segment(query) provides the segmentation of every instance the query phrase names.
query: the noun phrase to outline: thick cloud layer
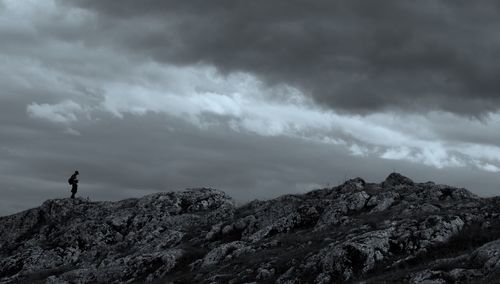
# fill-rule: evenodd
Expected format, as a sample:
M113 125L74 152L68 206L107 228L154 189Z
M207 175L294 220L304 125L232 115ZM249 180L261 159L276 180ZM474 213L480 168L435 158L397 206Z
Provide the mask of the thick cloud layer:
M274 1L236 1L215 3L211 1L116 1L0 0L0 211L0 216L38 205L46 199L68 196L67 176L76 168L81 172L81 196L93 199L117 199L140 196L151 192L209 185L224 190L241 201L309 190L316 187L337 184L350 177L360 176L371 181L380 181L391 171L399 171L419 181L430 180L468 188L481 195L496 194L500 180L500 116L493 77L496 73L496 8L491 1L476 7L461 1L386 2L366 6L368 2Z
M428 0L420 1L291 1L287 0L259 1L133 1L74 0L75 4L98 14L92 35L86 37L88 44L103 45L113 43L115 47L150 56L159 61L187 65L201 62L214 65L222 72L244 71L253 73L267 83L292 85L313 96L316 101L334 109L358 113L394 109L409 111L445 110L460 114L478 116L498 109L500 105L500 84L497 78L500 68L496 61L500 54L500 38L497 32L500 28L500 7L496 1L484 1L479 4L469 1Z

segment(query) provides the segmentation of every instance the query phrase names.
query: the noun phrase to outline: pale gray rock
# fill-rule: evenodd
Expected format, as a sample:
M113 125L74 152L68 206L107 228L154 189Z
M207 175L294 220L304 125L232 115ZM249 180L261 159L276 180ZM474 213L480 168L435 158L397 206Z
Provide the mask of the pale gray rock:
M419 209L424 212L427 213L435 213L440 211L439 207L433 205L428 203L425 203L421 205Z
M256 279L261 281L265 280L269 280L271 278L275 275L275 269L269 264L265 264L257 269L257 274Z
M371 210L371 213L374 213L383 211L387 209L392 205L393 205L396 200L400 198L400 195L397 193L392 191L388 191L386 192L382 192L378 194L374 195L371 196L366 205L370 207L373 206L375 207Z
M214 249L207 254L204 258L202 263L202 267L216 265L223 261L227 258L232 258L240 256L243 253L253 251L246 242L235 241L230 243L224 244Z
M500 240L495 240L497 241L490 242L484 245L477 249L470 255L469 260L473 261L477 265L483 266L482 267L485 272L489 273L493 271L497 271L500 267Z
M500 274L500 199L478 197L464 189L431 183L416 183L400 174L392 173L383 183L367 183L359 178L349 180L339 186L315 190L305 194L291 194L264 201L255 201L236 207L232 199L223 192L207 188L153 194L141 198L110 202L92 202L81 199L59 199L46 201L40 207L0 218L0 284L23 283L285 283L338 283L353 281L359 283L477 283L494 279Z
M480 270L476 269L471 269L455 268L448 272L449 277L454 281L457 282L469 282L476 279L483 277L484 275Z
M394 229L390 228L387 229L370 232L357 236L349 236L347 241L332 244L327 247L306 261L306 268L321 267L322 273L316 277L315 283L323 283L330 280L332 277L338 281L346 281L352 279L355 274L361 273L365 273L371 270L377 262L381 261L388 254L390 247L390 238Z
M62 199L46 201L41 207L14 215L0 218L0 227L9 233L0 235L1 252L0 265L0 278L2 282L9 281L19 282L55 271L58 275L49 281L88 283L102 282L151 280L163 277L175 267L179 259L183 257L185 251L175 247L180 244L184 236L194 228L208 225L221 219L213 216L218 214L224 219L232 218L234 207L232 199L224 193L213 189L188 190L187 191L155 194L138 199L133 199L116 202L91 202L80 199Z
M223 223L218 223L212 226L210 231L206 234L205 238L210 241L211 240L213 240L217 235L221 233L221 228L222 230Z
M445 284L448 282L444 279L446 276L446 274L442 272L438 271L424 270L426 271L419 272L413 275L410 281L411 284Z
M431 270L427 269L413 274L410 283L420 284L423 283L450 283L450 281L454 283L469 283L482 277L485 275L479 270L475 269L456 268L449 271Z
M234 229L234 225L230 224L231 225L227 225L222 228L221 233L223 234L227 234L231 233Z
M295 270L295 268L294 267L290 267L287 271L280 276L276 281L277 284L290 284L298 282L294 274Z
M340 192L345 193L350 192L363 190L365 186L366 182L362 179L358 177L357 178L351 179L347 181L342 185L340 187Z
M341 223L343 217L350 211L358 211L364 208L367 202L370 197L365 191L360 191L358 192L353 192L341 194L336 200L335 202L332 202L325 208L323 213L319 220L317 226L321 227L329 225L336 225Z

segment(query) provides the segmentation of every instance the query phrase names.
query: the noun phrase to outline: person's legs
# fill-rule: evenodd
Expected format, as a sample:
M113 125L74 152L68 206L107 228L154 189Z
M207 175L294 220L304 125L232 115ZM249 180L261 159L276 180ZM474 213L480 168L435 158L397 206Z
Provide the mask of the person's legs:
M77 193L77 184L73 184L71 192L72 192L71 198L73 198L71 199L75 198L75 194Z

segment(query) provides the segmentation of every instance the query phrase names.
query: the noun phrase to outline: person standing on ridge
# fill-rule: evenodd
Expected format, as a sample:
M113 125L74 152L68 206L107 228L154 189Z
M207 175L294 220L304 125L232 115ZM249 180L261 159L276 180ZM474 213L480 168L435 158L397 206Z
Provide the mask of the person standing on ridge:
M77 172L76 170L72 176L68 179L68 183L72 186L71 191L72 193L71 198L74 199L76 192L77 194L78 181L77 177L79 174L78 170Z

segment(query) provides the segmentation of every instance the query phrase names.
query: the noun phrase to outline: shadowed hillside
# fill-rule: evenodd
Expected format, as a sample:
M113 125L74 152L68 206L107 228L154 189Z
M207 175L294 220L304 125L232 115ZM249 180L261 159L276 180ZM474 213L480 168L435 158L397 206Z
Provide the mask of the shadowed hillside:
M269 201L254 201L237 208L230 196L220 191L207 188L155 194L136 199L129 199L117 202L91 202L81 199L66 199L48 200L39 207L0 219L0 283L246 283L250 282L265 283L470 283L487 281L494 282L500 275L500 239L499 198L480 198L466 190L432 183L417 183L397 173L391 173L383 183L367 183L360 178L352 179L337 187L320 189L299 195L286 195Z

